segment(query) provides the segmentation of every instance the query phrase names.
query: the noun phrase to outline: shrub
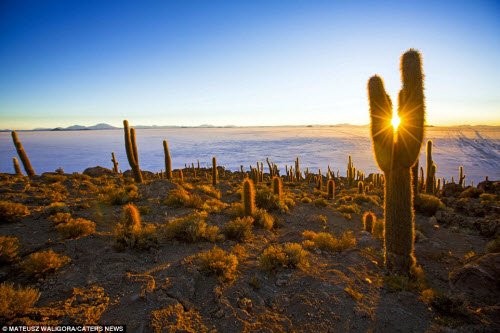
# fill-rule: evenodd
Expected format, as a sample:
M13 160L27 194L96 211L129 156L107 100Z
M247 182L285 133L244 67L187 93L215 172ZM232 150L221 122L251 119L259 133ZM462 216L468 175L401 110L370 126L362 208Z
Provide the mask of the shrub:
M0 236L0 262L10 262L14 261L17 257L19 246L19 241L17 237L5 236Z
M82 218L75 218L77 219L72 219L68 222L59 224L56 227L57 231L65 238L77 238L86 236L94 233L96 228L96 224L89 220Z
M163 309L155 310L151 312L151 321L150 325L153 333L176 332L195 332L204 333L209 332L208 328L203 323L202 318L198 312L193 309L185 310L183 306L179 303L169 306Z
M118 223L114 230L116 245L120 250L128 247L142 249L149 249L157 244L156 227L153 225L142 225L141 219L139 211L135 205L131 204L127 204L123 208L122 222Z
M375 219L373 227L373 236L378 239L382 239L383 240L385 236L385 224L384 226L385 221L382 219Z
M487 243L486 247L486 251L490 253L496 253L500 252L500 236L497 236L495 239Z
M221 199L221 192L212 186L206 185L199 185L195 188L205 194L210 196L216 199Z
M60 212L50 216L49 219L56 225L63 223L68 223L72 218L71 214L69 213L62 213Z
M369 203L378 206L380 205L380 199L379 197L375 195L357 194L352 199L356 204Z
M301 244L295 243L286 243L282 245L280 244L270 246L265 249L259 258L259 265L265 270L269 271L280 268L285 267L304 269L309 268L308 253Z
M236 272L238 264L238 258L233 254L229 253L218 247L214 247L213 249L206 251L200 253L195 256L195 261L201 270L205 272L210 274L214 274L221 278L225 280L233 280L236 276Z
M163 227L164 233L169 240L174 238L182 241L191 242L195 242L203 240L216 241L219 233L219 228L216 226L211 226L206 223L207 213L205 212L195 212L195 213L179 218L177 218L171 221Z
M239 241L243 241L251 237L252 233L252 228L254 220L252 217L245 217L241 218L237 218L227 223L223 228L223 232L226 238L235 240Z
M316 207L324 207L328 206L328 201L326 199L322 198L318 198L314 200L313 203Z
M164 202L167 206L178 207L201 208L203 204L203 200L196 194L191 194L183 188L178 188L180 189L175 189L170 191L167 197Z
M70 210L67 205L63 202L54 202L45 208L45 212L49 215L53 215L59 213L70 213Z
M106 201L113 205L123 205L131 202L138 199L139 197L138 187L134 184L129 184L120 188L113 186L109 186L105 187L103 191L105 200Z
M254 214L255 222L256 225L267 230L271 230L273 227L275 222L274 217L265 210L263 209L257 209Z
M279 196L273 193L273 191L267 188L262 188L257 191L255 199L255 202L258 207L268 210L282 210L286 211L284 206Z
M337 209L340 213L347 214L353 214L351 213L359 214L360 212L360 208L355 204L341 204Z
M479 198L480 196L484 191L475 187L471 187L473 186L469 187L460 193L459 197L462 198Z
M57 254L52 249L48 249L50 250L38 252L30 254L21 264L22 270L27 274L31 276L38 276L53 272L57 270L65 265L70 262L70 258L66 256Z
M0 221L7 222L7 223L16 222L20 221L25 216L29 215L29 209L25 205L17 203L6 201L0 201Z
M427 216L433 216L439 209L443 209L445 206L440 199L432 195L420 193L415 196L414 203L414 207L416 211L423 214Z
M308 247L319 248L317 249L333 252L340 252L348 248L354 247L356 244L356 240L351 230L343 233L340 238L338 238L331 234L326 232L321 232L317 233L309 230L307 230L302 233L303 237L310 241L303 244Z
M33 306L39 298L40 294L38 290L29 287L25 288L14 288L13 284L4 282L5 283L0 284L0 316L9 319L15 318L16 316L25 315Z

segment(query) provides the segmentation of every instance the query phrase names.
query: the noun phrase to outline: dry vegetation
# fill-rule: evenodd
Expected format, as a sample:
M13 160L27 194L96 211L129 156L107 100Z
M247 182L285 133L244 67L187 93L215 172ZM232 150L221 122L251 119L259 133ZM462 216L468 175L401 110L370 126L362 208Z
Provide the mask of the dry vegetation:
M416 254L419 270L413 277L392 275L384 268L383 241L384 234L383 189L368 182L360 195L356 186L349 187L345 178L335 178L336 194L332 199L312 181L288 181L284 176L280 196L273 193L271 178L266 174L255 186L255 212L246 217L242 200L242 173L219 170L219 182L213 187L209 168L196 170L196 179L190 168L183 170L183 182L179 181L175 170L173 182L150 174L141 185L122 175L46 174L31 179L0 174L0 279L0 324L125 323L130 331L157 332L232 332L419 331L445 331L461 328L467 331L499 330L497 289L499 244L499 193L468 188L452 196L420 194L416 199ZM367 227L366 218L370 213L372 223ZM482 276L474 267L488 273Z

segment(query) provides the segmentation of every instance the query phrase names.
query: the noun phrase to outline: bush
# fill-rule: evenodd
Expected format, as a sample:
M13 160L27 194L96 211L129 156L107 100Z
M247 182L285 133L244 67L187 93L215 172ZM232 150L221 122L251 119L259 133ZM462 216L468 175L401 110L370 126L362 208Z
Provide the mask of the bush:
M195 256L195 261L201 270L205 272L210 274L214 274L221 278L225 280L233 280L236 276L236 272L238 264L238 260L235 255L227 252L218 247L214 247L213 249L206 251L200 253Z
M68 222L59 224L56 227L57 231L65 238L77 238L89 235L94 233L96 228L96 224L89 220L81 218L75 218L77 219L72 219Z
M118 223L114 230L114 234L116 243L116 248L119 250L124 250L125 248L148 249L156 246L158 242L157 233L157 228L153 225L147 224L143 224L138 227L134 228L127 227L124 223Z
M351 214L353 213L358 214L360 213L360 209L357 205L353 203L354 204L344 204L340 205L337 209L340 213L347 214Z
M340 252L348 248L354 247L356 244L356 240L351 230L343 233L340 238L338 238L331 234L326 232L321 232L317 233L309 230L305 230L302 234L305 239L311 242L305 242L304 245L309 248L310 247L332 252Z
M203 323L202 318L198 312L192 309L185 311L183 306L179 303L169 306L163 309L155 310L151 312L151 321L150 325L153 333L176 332L197 332L204 333L209 332L208 328Z
M353 201L357 204L368 203L370 203L376 206L380 206L380 199L379 197L375 195L357 194L353 197Z
M487 243L486 247L486 251L490 253L496 253L500 252L500 236L497 236L495 239Z
M432 195L420 193L415 196L414 203L414 207L416 211L423 214L427 216L433 216L440 209L444 209L445 205L441 201L440 199Z
M0 262L10 262L14 261L17 257L19 246L19 241L17 237L5 236L0 236Z
M316 207L324 207L328 206L328 201L326 199L322 198L318 198L314 200L313 203Z
M213 187L214 186L204 185L199 185L195 188L198 190L203 193L216 199L220 200L222 196L220 191Z
M170 191L167 197L164 202L167 206L178 207L202 208L203 204L203 200L196 194L191 194L184 189L180 188L176 189Z
M27 274L31 276L38 276L53 272L57 270L65 265L70 262L70 258L66 256L57 254L53 250L49 249L50 250L39 252L33 253L21 263L21 267L23 271Z
M25 205L17 203L6 201L0 201L0 221L9 223L13 222L17 222L21 220L25 216L29 215L29 209Z
M108 202L113 205L123 205L131 202L138 199L139 197L138 187L134 184L129 184L125 186L120 188L111 185L104 188L102 192L104 195L104 200Z
M267 230L271 230L273 227L275 222L274 217L265 210L263 209L257 209L254 216L256 225Z
M304 269L309 268L308 253L301 244L295 243L286 243L282 244L272 245L265 249L259 258L259 265L265 270L269 271L280 268L285 267Z
M164 233L169 240L174 238L182 241L191 242L195 242L205 240L212 241L212 242L217 240L219 233L219 228L216 226L211 226L206 223L207 213L205 212L195 212L195 213L179 218L177 218L171 221L163 227Z
M53 215L59 213L70 213L70 210L65 203L61 202L54 202L45 208L45 212L49 215Z
M289 208L286 203L285 203L285 199L281 200L279 196L273 193L271 189L267 188L262 188L257 191L256 196L256 205L262 209L271 210L278 210L284 213L288 212ZM286 200L288 203L291 200Z
M50 216L49 219L56 225L63 223L68 223L72 218L71 214L69 213L62 213L60 212Z
M235 240L239 241L243 241L251 237L252 233L252 228L254 220L252 217L245 217L241 218L237 218L227 223L223 228L223 232L226 238Z
M4 282L5 283L0 284L0 317L3 317L7 319L11 319L21 315L25 315L33 306L39 298L40 294L38 290L29 287L25 288L14 288L13 284Z
M460 193L459 198L479 198L480 196L484 191L475 187L471 187L473 186L469 187Z
M384 231L385 225L385 220L381 219L376 219L374 222L373 228L373 232L372 233L375 238L381 239L383 240L385 236Z

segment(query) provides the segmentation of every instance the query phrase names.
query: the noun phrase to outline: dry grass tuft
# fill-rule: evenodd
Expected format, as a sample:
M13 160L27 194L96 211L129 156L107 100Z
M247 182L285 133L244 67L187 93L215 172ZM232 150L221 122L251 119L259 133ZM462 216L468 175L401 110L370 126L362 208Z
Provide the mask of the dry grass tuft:
M14 288L13 284L4 282L5 283L0 284L0 318L2 317L7 319L11 319L21 315L25 315L33 306L39 298L40 292L37 290L29 287L25 288Z
M303 243L306 248L317 248L321 250L333 252L340 252L346 249L356 246L356 240L351 230L343 233L340 238L338 238L331 234L326 232L321 232L317 233L309 230L305 230L302 234L307 241Z
M17 203L6 201L0 201L0 221L8 223L17 222L30 213L28 208L25 205Z
M56 227L57 231L65 238L77 238L86 236L94 233L96 228L96 224L89 220L82 218L78 218L74 219L70 219L68 222L59 224Z
M195 262L201 270L207 273L216 275L223 280L230 281L236 279L236 272L238 264L238 260L236 255L225 251L218 247L214 247L213 249L199 253L194 258Z
M194 332L205 333L209 331L203 323L202 318L198 312L192 309L186 311L180 303L169 306L163 309L155 310L151 312L151 320L150 324L151 328L154 333L175 332Z
M45 208L45 213L49 215L54 215L60 213L70 213L70 210L68 206L63 202L54 202Z
M254 216L255 220L255 225L256 225L267 230L271 230L273 228L275 221L274 217L265 210L263 209L257 209Z
M308 259L308 252L298 243L286 243L282 244L272 245L265 249L259 258L259 265L265 270L269 271L284 267L304 269L310 266Z
M17 237L7 236L0 236L0 263L3 262L12 262L16 260L18 252L19 246L19 241Z
M70 262L70 258L66 256L57 254L52 249L48 249L50 250L33 253L26 258L21 264L21 268L27 275L34 276L40 276L56 271Z
M182 188L178 188L170 191L167 197L164 202L165 205L173 207L179 207L198 208L202 208L203 204L203 201L200 196L196 194L192 194Z
M71 214L69 213L62 213L60 212L50 216L49 219L56 225L58 225L62 223L68 223L72 218Z
M251 217L244 217L242 218L237 218L227 223L223 228L223 232L226 238L239 241L243 241L249 239L252 235L252 227L255 220Z
M415 196L414 201L414 207L416 211L423 214L427 216L433 216L438 210L446 208L440 199L432 195L420 193Z
M194 242L206 240L214 242L219 238L219 228L216 226L211 226L206 223L207 213L205 212L196 212L180 218L177 218L171 221L162 228L163 233L167 239L176 239L187 242Z

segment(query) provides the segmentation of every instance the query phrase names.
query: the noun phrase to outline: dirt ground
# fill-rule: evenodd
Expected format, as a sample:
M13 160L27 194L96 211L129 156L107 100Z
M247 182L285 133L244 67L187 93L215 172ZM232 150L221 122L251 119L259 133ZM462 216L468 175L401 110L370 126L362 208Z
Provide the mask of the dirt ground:
M284 181L284 194L289 200L289 209L267 209L276 222L271 230L254 226L250 237L243 241L231 240L220 235L214 240L187 241L181 238L158 237L151 247L117 247L115 226L123 220L123 205L131 201L139 210L143 225L153 225L159 230L177 218L189 215L196 210L207 211L206 223L222 231L227 223L234 219L234 207L241 199L242 174L221 171L219 184L214 187L221 193L220 200L206 189L212 187L208 170L200 170L195 180L186 168L183 183L178 178L171 181L152 176L142 184L136 186L122 175L104 175L96 177L50 173L31 178L0 174L0 200L24 204L30 212L14 221L0 223L0 236L16 236L20 242L17 257L0 265L0 281L12 283L17 287L32 287L41 291L38 301L28 309L13 316L0 313L0 324L67 324L74 323L127 324L127 332L439 332L500 332L499 271L498 247L486 249L488 242L498 240L499 196L494 193L487 202L480 198L442 198L446 205L435 213L417 212L415 254L421 273L419 279L392 275L384 268L383 241L363 229L362 216L365 211L373 211L379 220L383 220L382 189L373 188L365 194L373 200L355 200L358 188L344 189L345 179L337 179L337 193L334 200L326 198L325 188L319 191L312 182L291 183ZM263 269L260 260L263 251L271 245L291 243L305 244L304 230L330 233L338 237L350 229L356 241L354 245L340 251L329 251L305 246L307 265ZM237 255L238 263L234 278L228 280L199 268L194 256L215 246ZM30 254L49 249L68 257L71 261L53 272L32 275L23 270L23 263ZM95 222L96 231L83 237L63 238L51 218L55 211L70 213L72 218L81 218ZM190 195L196 194L207 205L195 208L165 203L169 193L182 188ZM271 186L266 176L264 182L256 186L258 192ZM355 212L345 213L345 206L354 207Z

